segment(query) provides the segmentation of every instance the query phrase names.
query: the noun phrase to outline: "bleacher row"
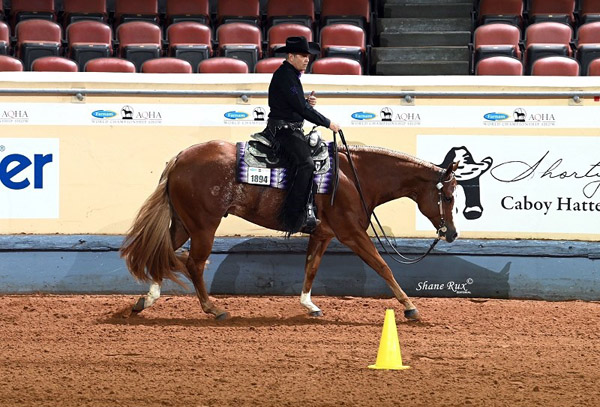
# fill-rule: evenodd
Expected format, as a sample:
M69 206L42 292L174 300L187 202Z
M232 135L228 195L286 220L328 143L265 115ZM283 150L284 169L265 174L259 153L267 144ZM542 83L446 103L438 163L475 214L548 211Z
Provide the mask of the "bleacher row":
M474 73L480 75L532 75L567 76L600 75L600 0L480 0L477 9L476 27L473 34L473 59Z
M0 1L0 70L65 71L69 72L84 71L167 73L223 73L272 72L280 65L284 55L277 51L289 36L303 35L310 41L319 41L323 51L309 68L313 73L361 75L368 65L367 27L371 18L369 0L321 0L320 14L316 15L314 0L269 0L262 11L259 0L218 0L216 13L210 13L209 0L166 0L166 13L159 13L158 0L114 0L114 11L107 11L107 0L64 0L58 9L54 0L12 0L9 7L3 8Z

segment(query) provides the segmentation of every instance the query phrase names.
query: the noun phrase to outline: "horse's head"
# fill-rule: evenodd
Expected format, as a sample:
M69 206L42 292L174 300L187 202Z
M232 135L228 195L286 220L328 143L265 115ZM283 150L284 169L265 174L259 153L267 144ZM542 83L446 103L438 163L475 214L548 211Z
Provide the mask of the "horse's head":
M449 164L446 170L444 170L436 181L431 184L418 193L417 203L421 212L429 219L437 230L438 236L450 243L454 241L458 236L458 232L454 224L453 216L454 206L454 195L457 185L457 181L454 175L459 163L455 162Z

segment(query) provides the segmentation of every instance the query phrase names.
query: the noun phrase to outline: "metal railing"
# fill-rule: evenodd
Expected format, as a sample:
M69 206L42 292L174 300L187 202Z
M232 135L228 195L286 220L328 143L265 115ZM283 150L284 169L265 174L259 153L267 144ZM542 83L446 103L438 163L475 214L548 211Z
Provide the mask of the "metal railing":
M435 98L488 98L492 97L511 98L570 98L578 102L584 97L600 97L600 90L594 91L584 90L562 91L445 91L331 91L323 90L318 92L321 97L357 97L386 98L395 97L403 99L407 102L411 102L416 98L422 97ZM245 101L252 97L267 97L269 93L265 90L254 91L234 90L182 90L130 89L80 89L74 88L70 89L30 88L0 88L0 95L54 95L73 96L81 100L88 96L159 96L182 97L238 97Z

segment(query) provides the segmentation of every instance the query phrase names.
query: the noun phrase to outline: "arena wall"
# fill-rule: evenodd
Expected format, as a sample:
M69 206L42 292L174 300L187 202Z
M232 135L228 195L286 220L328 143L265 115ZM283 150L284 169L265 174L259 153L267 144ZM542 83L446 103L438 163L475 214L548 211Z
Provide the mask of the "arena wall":
M306 91L316 90L319 110L340 123L350 144L373 145L408 153L438 164L454 160L462 161L455 219L465 240L454 245L440 244L434 255L418 265L393 269L412 295L460 295L514 297L600 299L598 256L600 196L600 133L597 116L600 111L600 79L589 77L559 78L537 77L342 77L307 75L302 79ZM117 249L139 206L154 189L165 162L187 146L217 138L234 143L263 128L268 110L266 95L270 75L162 75L26 72L1 74L0 91L0 292L134 292L146 289L132 281L118 256ZM298 292L302 276L302 253L306 236L284 241L280 234L228 216L217 231L217 248L211 257L216 274L207 273L207 279L230 275L213 285L213 292L287 294ZM317 280L316 293L347 295L389 295L383 281L341 246L330 249ZM408 252L419 252L436 233L408 198L384 205L376 211L386 230ZM440 286L469 280L471 288L462 294ZM331 139L332 133L323 129L323 137ZM348 269L362 270L349 276ZM576 247L575 253L563 248Z

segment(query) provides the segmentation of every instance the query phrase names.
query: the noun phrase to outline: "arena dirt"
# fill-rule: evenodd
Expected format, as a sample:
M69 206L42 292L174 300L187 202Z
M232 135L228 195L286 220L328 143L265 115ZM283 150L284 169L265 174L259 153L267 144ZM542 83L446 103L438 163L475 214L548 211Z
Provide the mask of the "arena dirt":
M0 296L0 406L408 406L600 406L600 330L600 304L592 302L557 302L469 299L414 299L425 320L419 323L405 322L396 300L382 299L314 297L314 302L324 310L324 317L317 319L306 316L296 297L219 297L215 300L230 311L233 318L221 323L202 313L195 296L162 297L154 307L136 315L128 315L135 296ZM411 369L403 371L370 370L366 367L375 362L386 308L394 308L403 360Z

